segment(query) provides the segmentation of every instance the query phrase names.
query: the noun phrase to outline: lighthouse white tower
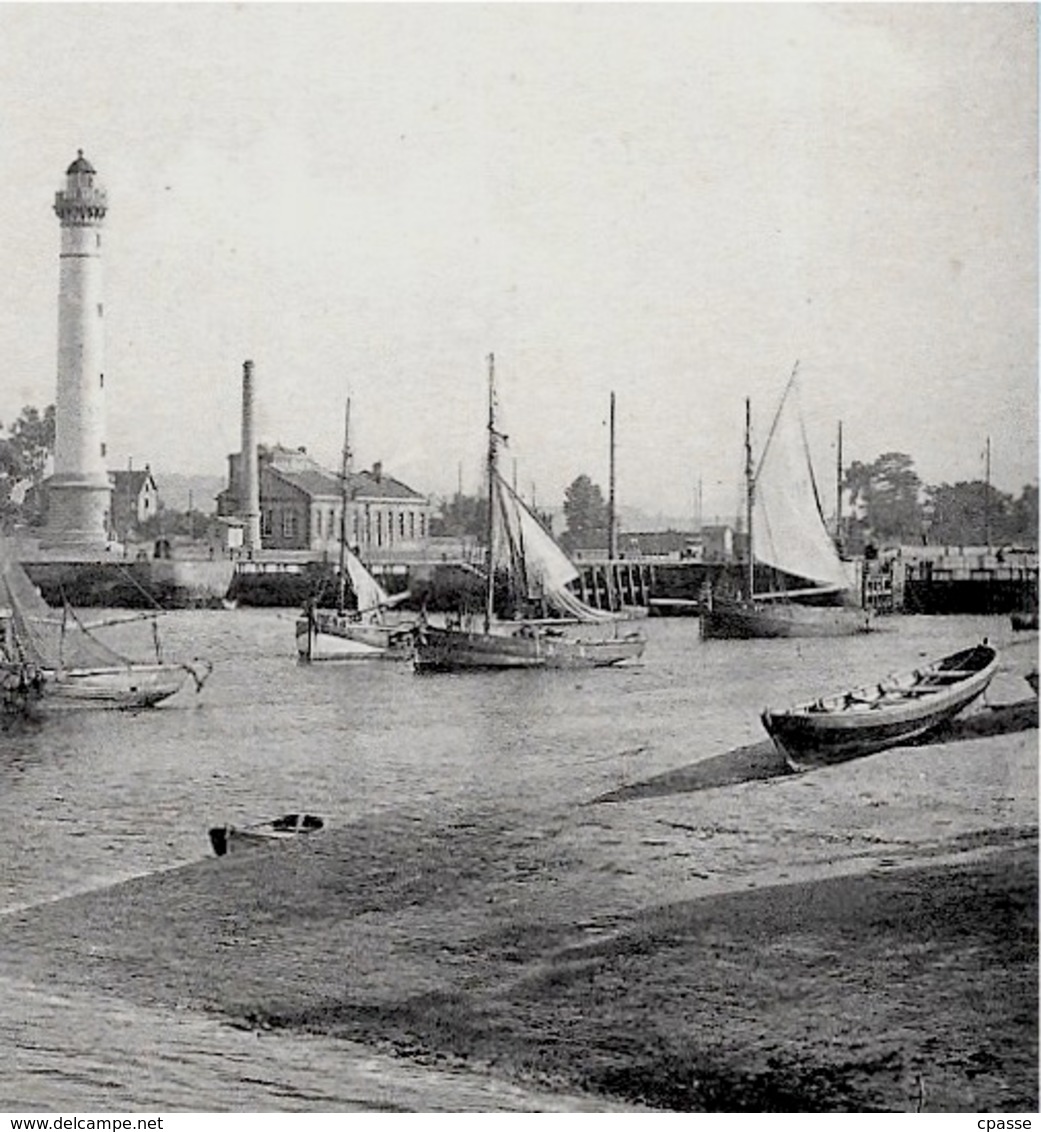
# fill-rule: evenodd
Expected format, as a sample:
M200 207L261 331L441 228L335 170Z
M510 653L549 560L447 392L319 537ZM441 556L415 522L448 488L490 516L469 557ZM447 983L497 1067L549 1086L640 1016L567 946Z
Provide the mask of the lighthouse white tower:
M111 490L106 466L103 353L102 230L107 209L107 195L96 179L96 171L79 150L77 159L67 168L65 189L56 193L54 208L61 225L58 330L58 350L54 473L47 482L48 542L65 545L94 546L106 543Z

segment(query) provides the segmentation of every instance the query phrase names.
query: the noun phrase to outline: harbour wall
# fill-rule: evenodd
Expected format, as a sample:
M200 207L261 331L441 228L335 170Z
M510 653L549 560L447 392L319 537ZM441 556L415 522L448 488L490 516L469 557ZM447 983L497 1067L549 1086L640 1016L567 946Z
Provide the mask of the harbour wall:
M263 552L253 560L182 558L123 560L22 559L24 567L49 604L117 608L168 608L219 607L229 605L293 608L313 599L332 602L335 592L335 567L328 561ZM862 583L867 605L879 612L1000 614L1038 608L1037 556L1012 562L962 556L933 557L932 564L894 559L864 564ZM685 561L607 560L582 563L575 589L585 601L600 608L644 608L653 616L697 616L709 592L736 592L744 581L745 567L740 563L706 563ZM407 605L435 610L453 609L461 604L480 606L483 600L483 578L470 562L415 560L405 563L380 563L374 570L389 593L411 592Z

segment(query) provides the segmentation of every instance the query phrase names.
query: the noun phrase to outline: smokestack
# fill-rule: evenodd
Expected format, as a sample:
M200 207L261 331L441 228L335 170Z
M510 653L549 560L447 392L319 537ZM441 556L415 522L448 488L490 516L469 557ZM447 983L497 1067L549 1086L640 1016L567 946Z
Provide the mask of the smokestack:
M249 359L243 363L242 396L242 410L241 495L239 506L245 523L244 532L244 548L249 552L261 549L259 490L259 469L253 410L253 362Z

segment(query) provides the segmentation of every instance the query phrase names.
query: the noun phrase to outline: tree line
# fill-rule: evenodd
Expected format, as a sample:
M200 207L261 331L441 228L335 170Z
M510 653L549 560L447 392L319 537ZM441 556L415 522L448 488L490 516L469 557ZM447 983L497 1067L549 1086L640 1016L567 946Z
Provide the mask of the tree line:
M889 451L869 463L854 461L842 478L843 510L835 534L843 550L855 554L888 545L924 544L962 546L986 544L1036 546L1038 538L1038 486L1030 483L1015 497L981 480L925 485L917 474L911 456ZM581 474L566 488L563 503L565 528L559 540L566 549L607 547L609 514L602 490L587 474ZM479 497L457 495L444 503L434 533L483 539L487 512L487 502Z
M912 543L956 546L979 545L1038 545L1038 485L1026 484L1017 498L982 480L960 481L953 484L925 485L918 476L910 455L889 451L870 463L854 461L845 472L842 485L849 504L838 535L848 551L857 552L869 546Z

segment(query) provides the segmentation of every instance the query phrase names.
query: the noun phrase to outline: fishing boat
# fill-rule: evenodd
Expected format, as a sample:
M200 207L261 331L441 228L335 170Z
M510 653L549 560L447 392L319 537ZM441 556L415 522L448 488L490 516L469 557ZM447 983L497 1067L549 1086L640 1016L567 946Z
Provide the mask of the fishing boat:
M741 594L732 596L711 593L699 623L703 638L756 638L845 636L870 631L869 616L855 597L852 582L825 525L797 401L796 362L756 467L752 464L751 405L747 399L745 436L746 470L747 569ZM756 564L772 570L784 583L767 589L757 588ZM792 577L806 580L798 585L787 584Z
M324 828L324 819L312 814L290 813L269 821L243 826L225 825L209 829L210 842L216 856L223 856L234 850L293 841L302 836L317 832Z
M998 667L998 653L987 642L956 652L903 675L886 677L883 681L819 699L782 711L765 710L761 715L763 725L792 769L800 770L834 764L903 744L932 732L962 711L986 690Z
M516 492L498 473L497 450L503 438L496 428L495 409L494 356L489 356L489 393L487 475L489 501L486 536L484 608L479 620L471 613L459 613L449 625L435 626L422 619L416 627L414 665L417 671L456 671L490 669L574 669L612 666L641 657L646 640L638 631L619 632L620 614L588 606L567 588L578 576L576 568ZM496 618L496 577L504 579L513 619ZM600 632L587 629L579 635L574 626L599 624Z
M389 613L393 607L407 598L408 592L390 596L347 545L347 520L351 495L350 402L347 400L341 472L341 512L336 605L332 608L322 608L317 601L309 602L295 625L297 654L304 661L388 659L408 660L412 654L412 631L414 619L395 618ZM353 599L353 607L348 607L348 589Z
M176 694L190 677L200 691L213 667L208 661L194 660L189 663L165 662L155 614L111 619L87 625L66 602L62 610L55 610L46 603L20 564L4 555L0 581L10 613L10 628L5 642L6 662L31 667L40 685L40 706L47 709L93 707L133 709L150 707ZM100 630L148 619L155 660L143 661L130 658L100 638Z

